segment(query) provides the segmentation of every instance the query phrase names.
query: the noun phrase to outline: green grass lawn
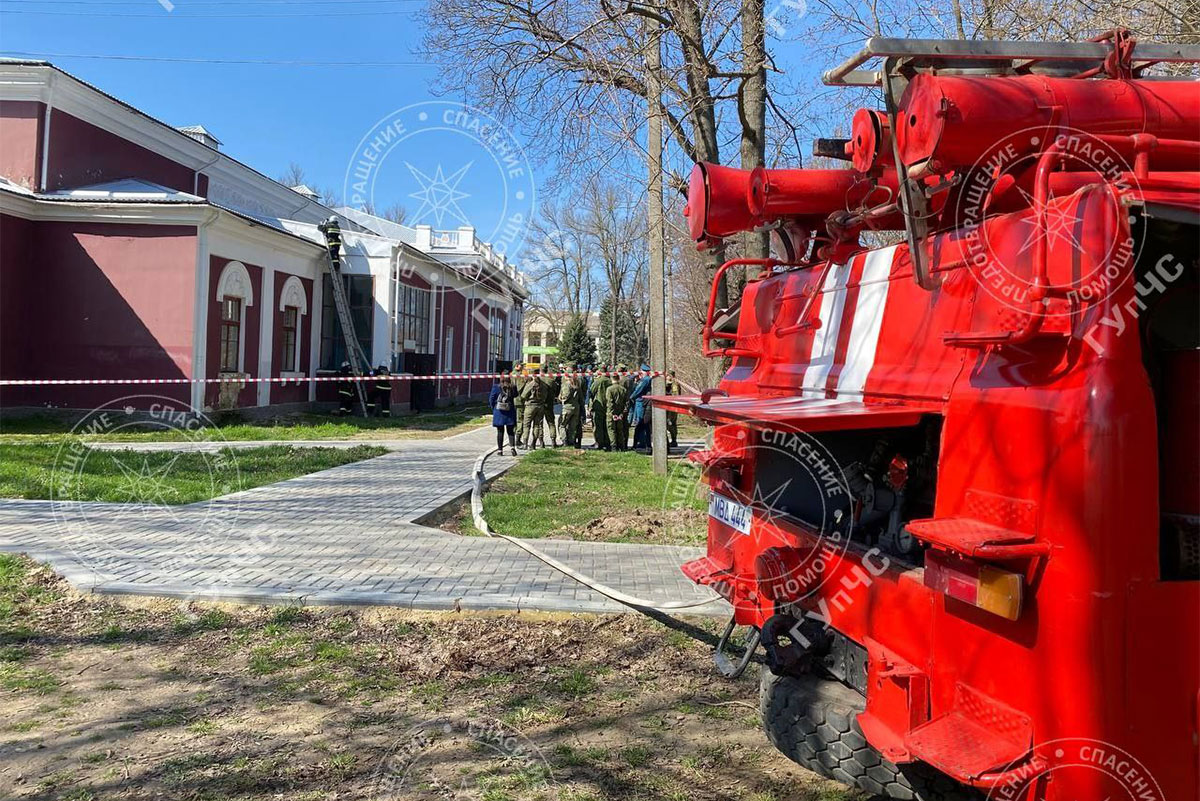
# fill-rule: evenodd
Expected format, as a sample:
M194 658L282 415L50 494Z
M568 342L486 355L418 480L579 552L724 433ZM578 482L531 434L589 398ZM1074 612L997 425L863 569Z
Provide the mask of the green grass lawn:
M532 452L491 485L484 497L484 513L492 530L517 537L536 538L554 536L614 542L703 545L707 527L707 499L690 465L674 460L666 477L653 473L650 457L632 452L614 453L560 449L545 449ZM465 533L476 533L467 510L458 527Z
M31 499L63 498L74 501L95 501L186 504L382 455L386 449L366 444L347 449L277 446L243 449L227 449L215 454L159 452L104 451L66 444L0 444L0 497Z
M236 419L224 420L200 432L169 429L154 423L139 423L124 425L113 431L82 437L102 441L172 441L223 438L230 441L359 439L364 440L426 438L449 436L490 422L490 413L486 406L471 405L449 410L386 418L336 417L329 415L305 413L270 419L249 421ZM40 442L58 442L76 435L70 433L75 421L46 415L0 419L0 442L15 443Z

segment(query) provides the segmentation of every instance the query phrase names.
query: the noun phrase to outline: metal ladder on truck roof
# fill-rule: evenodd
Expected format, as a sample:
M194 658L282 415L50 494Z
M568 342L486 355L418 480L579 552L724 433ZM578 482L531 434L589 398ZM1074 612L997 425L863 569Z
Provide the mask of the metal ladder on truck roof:
M362 378L366 375L369 362L358 341L354 331L347 295L340 268L341 229L335 217L317 226L326 239L327 266L331 277L331 283L335 304L349 362L354 379L353 384L362 415L368 417L366 396Z

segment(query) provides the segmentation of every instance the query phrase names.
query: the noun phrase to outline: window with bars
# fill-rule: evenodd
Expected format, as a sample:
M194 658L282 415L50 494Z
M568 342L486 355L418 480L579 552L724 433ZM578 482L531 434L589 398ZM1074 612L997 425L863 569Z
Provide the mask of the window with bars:
M429 290L401 284L396 321L398 328L399 350L420 353L431 353L430 344L431 295Z
M288 306L284 308L281 339L282 343L282 370L293 371L299 370L298 357L298 335L299 311L297 307Z
M372 276L347 275L342 276L348 299L351 319L358 342L369 358L372 353L372 341L374 310ZM348 358L333 295L331 277L326 273L323 277L320 363L322 370L335 370Z
M235 297L224 297L221 304L220 345L220 372L240 372L240 356L241 352L240 339L242 316L242 299Z

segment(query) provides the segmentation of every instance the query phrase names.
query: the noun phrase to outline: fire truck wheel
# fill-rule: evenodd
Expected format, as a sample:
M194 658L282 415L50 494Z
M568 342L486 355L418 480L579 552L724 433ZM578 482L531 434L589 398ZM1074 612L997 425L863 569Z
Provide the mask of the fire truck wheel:
M789 759L821 775L885 798L913 801L983 801L984 796L926 765L897 766L886 759L866 741L855 717L866 708L864 697L840 682L811 675L796 677L775 675L763 666L760 677L760 705L765 730L772 743Z

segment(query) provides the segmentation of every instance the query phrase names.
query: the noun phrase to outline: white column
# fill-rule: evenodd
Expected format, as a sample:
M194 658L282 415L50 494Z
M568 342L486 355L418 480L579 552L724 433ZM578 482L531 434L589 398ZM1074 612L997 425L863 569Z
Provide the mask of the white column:
M323 324L324 307L323 302L323 286L324 270L323 265L318 265L315 272L309 318L310 332L310 362L308 366L308 372L309 376L315 376L320 363L321 331ZM311 403L316 400L316 382L309 382L308 389L308 399Z
M258 378L269 378L272 374L273 350L273 326L276 308L274 290L275 270L269 267L264 267L260 303L260 322L258 368ZM257 406L267 406L270 402L270 383L261 382L257 384Z
M208 248L207 223L197 225L196 237L197 241L195 271L195 293L193 313L192 379L206 377L207 353L207 325L209 309L210 257ZM191 406L198 411L203 411L206 384L194 382L191 386Z

